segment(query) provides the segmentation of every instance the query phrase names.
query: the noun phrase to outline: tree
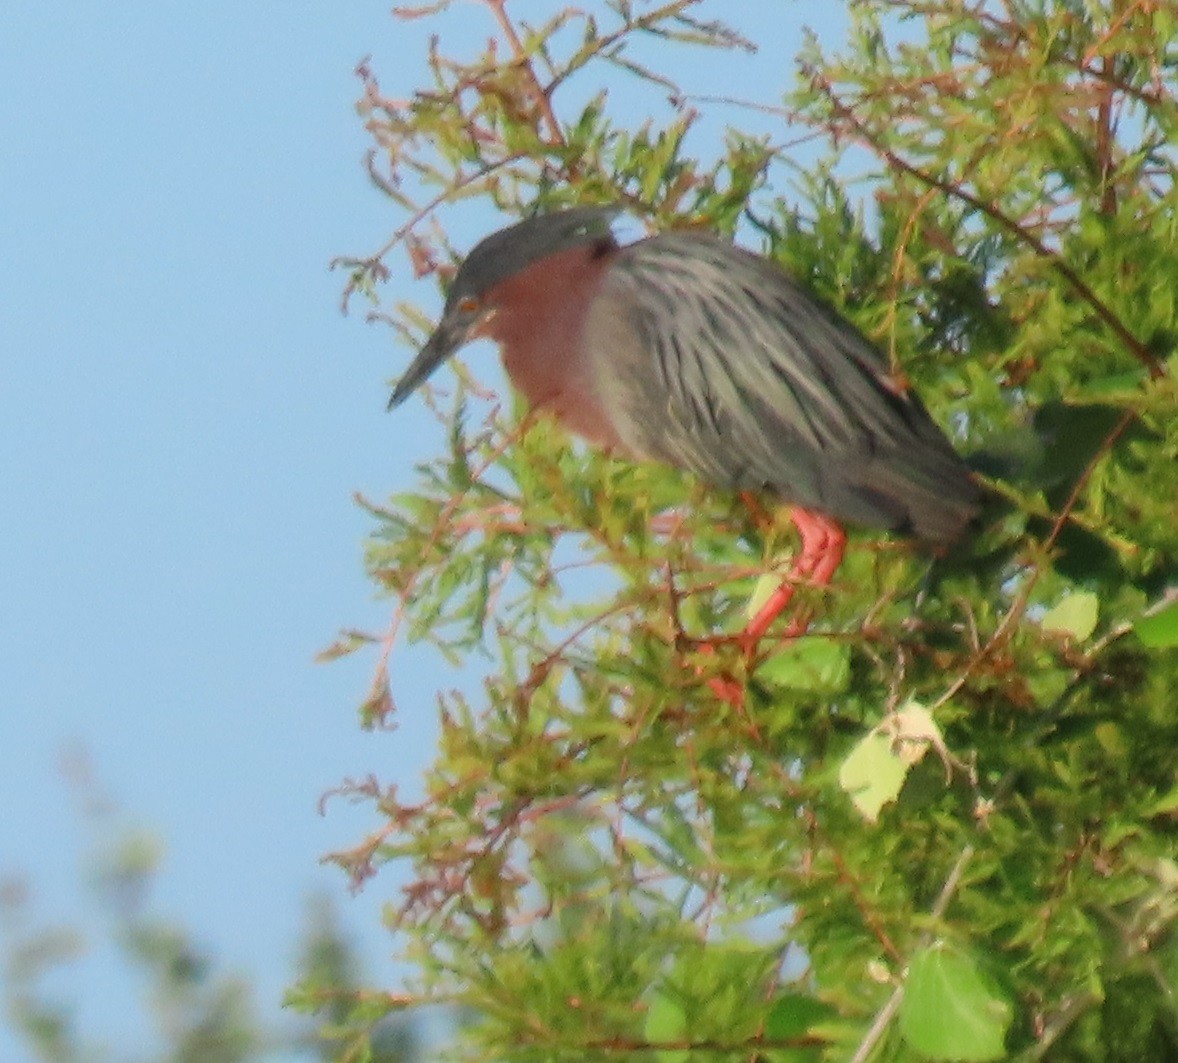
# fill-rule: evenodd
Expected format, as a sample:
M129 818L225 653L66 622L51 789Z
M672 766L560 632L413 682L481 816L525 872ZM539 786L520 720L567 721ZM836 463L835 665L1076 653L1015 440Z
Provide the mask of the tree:
M376 527L367 553L373 579L397 601L362 717L375 726L393 712L388 663L399 639L429 639L458 664L486 654L492 662L479 700L440 694L441 742L423 804L407 805L378 780L354 789L387 816L387 828L337 860L360 882L387 861L409 861L414 878L394 919L420 969L420 986L386 1000L389 1009L442 1000L462 1005L473 1019L461 1042L471 1058L570 1059L1177 1059L1178 607L1178 425L1175 14L1171 2L863 0L837 56L810 41L786 106L747 104L782 121L771 140L732 132L716 158L692 154L704 107L673 74L690 49L752 47L691 0L644 6L617 0L525 26L502 0L484 0L499 37L482 55L462 59L431 49L432 87L391 100L366 66L361 112L375 142L369 172L407 219L377 254L349 260L348 292L378 300L394 251L446 282L453 257L441 230L449 203L480 197L507 215L572 203L623 202L654 226L701 224L758 245L812 285L881 345L1006 500L953 556L933 560L878 535L858 535L831 593L803 592L817 619L806 638L770 648L750 671L736 654L700 652L690 637L734 630L795 546L786 527L670 470L611 461L488 395L464 369L431 402L448 431L448 453L421 469L418 490L369 507ZM625 129L598 90L607 76L670 98L668 121ZM825 139L828 154L805 174L793 172L782 140L788 120ZM399 305L386 316L413 345L422 341L423 315ZM741 704L718 701L707 681L723 673L743 684ZM327 654L349 652L369 640L352 632ZM439 17L447 2L397 17Z
M321 1014L316 1024L302 1017L279 1026L261 1015L250 978L229 970L183 923L159 914L151 897L164 852L158 837L130 824L93 777L86 758L72 755L65 767L80 801L83 825L92 844L86 870L98 908L84 919L45 923L36 910L36 886L17 874L0 879L0 1002L14 1038L34 1058L50 1063L70 1063L156 1059L170 1063L257 1063L261 1061L328 1060L364 1053L371 1063L406 1063L421 1058L419 1038L410 1018L401 1015L370 1018L356 1005L365 976L355 950L326 898L315 898L310 907L297 972L304 988L294 1003L310 1002ZM87 1029L81 1006L87 996L85 980L95 976L80 967L88 955L106 950L105 976L133 989L137 1007L132 1016L120 1015L120 1028L134 1030L134 1044L115 1043Z

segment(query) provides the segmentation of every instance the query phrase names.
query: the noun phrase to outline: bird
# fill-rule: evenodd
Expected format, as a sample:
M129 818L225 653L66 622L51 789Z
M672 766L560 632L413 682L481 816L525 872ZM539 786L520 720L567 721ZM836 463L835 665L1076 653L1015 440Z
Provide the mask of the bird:
M941 545L956 539L979 510L980 487L917 395L893 376L881 351L829 304L777 262L699 228L663 231L626 244L613 233L619 206L583 206L536 214L488 236L471 249L452 280L439 324L393 389L388 409L398 406L466 342L482 337L497 341L509 380L535 410L546 411L589 444L629 460L660 462L689 472L716 489L768 496L787 506L802 541L789 573L739 636L750 654L788 605L798 584L828 585L841 563L846 540L843 524L875 528ZM803 614L782 637L802 635L810 620Z

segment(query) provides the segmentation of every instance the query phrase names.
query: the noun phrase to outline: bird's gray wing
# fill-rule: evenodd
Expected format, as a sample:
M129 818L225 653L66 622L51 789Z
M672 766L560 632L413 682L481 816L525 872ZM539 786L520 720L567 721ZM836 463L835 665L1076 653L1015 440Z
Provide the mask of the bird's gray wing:
M709 483L732 488L771 489L787 500L853 522L911 531L932 539L950 538L973 511L976 492L961 462L917 398L892 383L880 353L852 326L773 263L720 240L698 234L668 233L622 248L613 260L588 317L586 342L595 353L597 384L622 439L636 454L688 469Z

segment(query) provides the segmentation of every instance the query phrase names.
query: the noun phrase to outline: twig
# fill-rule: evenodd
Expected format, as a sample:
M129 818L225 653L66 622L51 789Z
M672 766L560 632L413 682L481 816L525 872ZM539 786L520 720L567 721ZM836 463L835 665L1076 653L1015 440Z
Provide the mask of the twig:
M876 1016L852 1058L849 1063L865 1063L881 1038L901 1005L904 994L904 983L902 979ZM945 882L931 911L932 920L939 920L944 914L959 885L967 865L975 851L971 844L966 844ZM931 930L923 936L919 947L924 947L932 941Z
M560 124L553 110L549 96L541 86L531 61L511 19L506 12L506 0L482 0L493 13L515 57L527 74L538 107L550 130L551 136L550 144L556 146L568 146Z

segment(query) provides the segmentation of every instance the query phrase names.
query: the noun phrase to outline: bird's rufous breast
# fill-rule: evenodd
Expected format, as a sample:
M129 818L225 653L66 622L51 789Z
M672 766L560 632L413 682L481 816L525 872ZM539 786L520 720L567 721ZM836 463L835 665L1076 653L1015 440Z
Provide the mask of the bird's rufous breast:
M606 450L622 450L619 438L597 392L592 366L583 342L586 315L610 261L609 247L581 246L546 257L500 283L486 297L493 310L479 333L500 344L503 364L514 386L524 395L532 408L550 413L571 432Z

